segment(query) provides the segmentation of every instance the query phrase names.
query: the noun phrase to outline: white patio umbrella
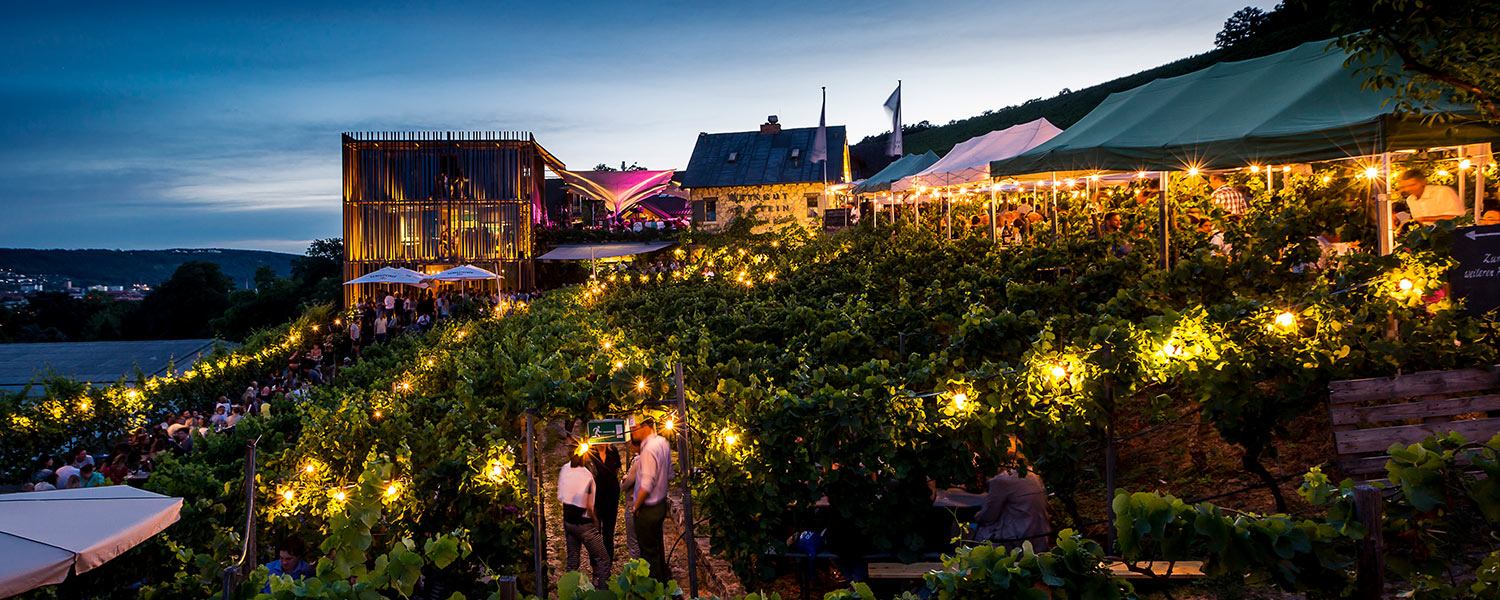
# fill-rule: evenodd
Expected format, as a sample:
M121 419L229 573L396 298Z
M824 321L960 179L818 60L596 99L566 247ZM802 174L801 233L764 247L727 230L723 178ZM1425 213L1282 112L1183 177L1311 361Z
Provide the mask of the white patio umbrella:
M438 273L424 276L428 280L449 282L499 279L498 275L485 269L472 265L454 267Z
M344 283L344 285L369 284L390 284L421 285L425 276L421 273L413 270L397 267L385 267Z
M13 596L41 586L60 583L72 572L81 574L97 567L163 530L178 520L183 500L125 486L108 486L0 495L0 597Z

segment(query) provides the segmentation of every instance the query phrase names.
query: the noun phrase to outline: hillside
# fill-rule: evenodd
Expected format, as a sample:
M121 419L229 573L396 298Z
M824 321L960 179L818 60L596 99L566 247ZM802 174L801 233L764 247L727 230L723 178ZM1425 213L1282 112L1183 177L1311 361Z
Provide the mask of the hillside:
M280 276L289 275L292 260L298 255L258 250L204 249L129 250L86 249L74 250L52 249L10 249L0 249L0 268L40 277L60 284L63 280L71 280L76 288L94 285L128 285L134 283L158 284L169 278L178 266L187 261L207 261L217 263L226 274L242 287L252 280L257 267L269 266Z
M1045 118L1064 130L1078 121L1111 94L1131 89L1157 79L1178 76L1207 67L1218 62L1250 59L1285 50L1302 43L1333 37L1327 24L1317 19L1298 20L1230 47L1196 55L1089 87L1065 92L1047 99L1036 99L944 125L924 128L919 125L905 127L904 150L909 154L932 150L943 156L956 144L976 136L1040 118ZM867 137L850 148L856 178L869 177L894 159L883 155L889 132L877 136ZM911 120L919 115L906 115Z

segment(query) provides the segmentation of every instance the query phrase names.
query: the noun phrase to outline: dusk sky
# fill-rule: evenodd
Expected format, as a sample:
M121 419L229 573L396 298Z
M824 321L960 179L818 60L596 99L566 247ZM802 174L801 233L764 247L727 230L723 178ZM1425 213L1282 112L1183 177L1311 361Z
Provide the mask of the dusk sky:
M1275 4L1242 0L1011 0L827 3L800 1L650 3L534 2L427 3L363 1L340 8L288 3L8 2L0 35L0 247L81 248L227 247L301 252L310 239L340 236L339 132L354 130L526 130L573 169L632 161L653 169L685 165L698 132L750 130L773 113L788 127L817 125L820 86L827 86L829 124L847 124L853 142L889 129L880 105L900 78L905 81L905 120L939 123L1089 85L1208 50L1225 19L1240 6Z

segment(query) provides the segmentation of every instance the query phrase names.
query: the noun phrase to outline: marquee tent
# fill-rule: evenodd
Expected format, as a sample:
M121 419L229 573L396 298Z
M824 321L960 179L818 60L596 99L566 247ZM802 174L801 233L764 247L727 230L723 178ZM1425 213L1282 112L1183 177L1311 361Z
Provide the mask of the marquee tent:
M1466 117L1463 107L1449 106L1457 120L1448 123L1424 124L1418 119L1393 115L1384 92L1363 89L1359 65L1345 66L1347 55L1324 40L1256 59L1221 63L1181 76L1161 79L1112 95L1061 135L1017 157L990 162L992 177L1049 172L1115 170L1176 171L1192 168L1227 168L1284 162L1311 162L1377 154L1393 150L1449 146L1500 139L1500 129Z
M905 155L897 159L878 172L854 187L851 192L857 195L889 191L893 182L917 174L931 166L939 160L939 156L930 150L923 154L917 155Z
M71 573L81 574L99 566L163 530L178 520L183 500L125 486L106 486L0 495L0 598L16 595L42 586L60 583Z
M674 242L650 242L646 243L616 243L560 245L536 259L542 261L568 261L613 259L658 251L674 245Z
M628 171L575 171L559 170L558 173L569 190L603 202L606 209L616 218L625 210L645 199L665 191L675 172L671 170L650 171L646 170Z
M891 191L903 191L919 186L936 187L971 184L986 181L990 176L990 165L992 161L1010 158L1034 148L1063 132L1044 118L1032 121L982 135L958 144L944 157L921 172L894 182L891 187Z

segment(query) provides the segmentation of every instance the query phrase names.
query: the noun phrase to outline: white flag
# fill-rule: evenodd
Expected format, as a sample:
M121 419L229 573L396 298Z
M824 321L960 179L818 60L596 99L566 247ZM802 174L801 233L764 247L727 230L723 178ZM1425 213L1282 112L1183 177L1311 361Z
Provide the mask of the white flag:
M823 104L820 113L820 118L813 145L808 162L816 163L822 161L826 162L828 158L826 118L826 88L824 88L823 95Z
M902 127L901 104L901 85L898 80L898 86L885 103L884 107L892 119L892 132L888 140L887 155L900 157L903 153Z

